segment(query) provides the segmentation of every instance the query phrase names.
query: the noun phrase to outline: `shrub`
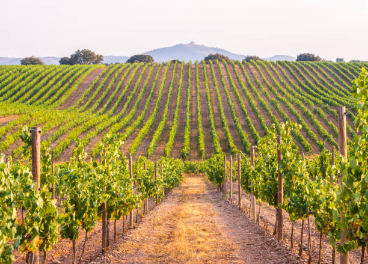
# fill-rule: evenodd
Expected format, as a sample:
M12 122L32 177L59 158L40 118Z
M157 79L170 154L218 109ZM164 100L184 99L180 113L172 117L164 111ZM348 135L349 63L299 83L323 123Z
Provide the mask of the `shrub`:
M43 65L44 63L41 59L34 56L30 56L32 57L27 57L21 60L21 65Z
M303 53L298 55L296 61L323 61L321 60L323 59L318 56L314 54L307 53Z
M154 60L152 56L148 55L135 55L131 57L127 60L127 63L132 63L139 62L150 63L154 62Z

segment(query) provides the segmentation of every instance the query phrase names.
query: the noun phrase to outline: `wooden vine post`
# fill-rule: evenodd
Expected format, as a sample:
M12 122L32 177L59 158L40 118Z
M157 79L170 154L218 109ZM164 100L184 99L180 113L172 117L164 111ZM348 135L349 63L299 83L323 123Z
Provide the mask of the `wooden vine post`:
M347 159L347 145L346 124L346 111L345 106L340 106L338 109L338 132L339 130L338 139L339 151L345 160ZM345 253L347 254L340 254L340 263L343 264L348 264L349 262L349 252ZM346 230L342 229L341 240L341 244L344 244L346 240ZM342 188L342 174L340 173L339 181L340 187L340 192ZM341 210L340 215L340 219L342 222L344 215L344 214Z
M32 172L33 178L36 184L36 190L40 190L40 182L41 164L40 153L41 133L41 128L39 127L32 127L30 131L31 132L32 140ZM33 253L33 262L34 264L38 264L39 262L39 252L37 251Z
M53 183L52 186L52 198L53 200L56 199L55 191L55 187ZM54 177L54 163L52 160L52 177Z
M238 155L238 205L240 210L242 207L242 194L241 190L242 192L241 183L241 157L239 152Z
M102 214L102 254L105 254L107 250L107 204L105 200L102 204L101 208ZM104 187L104 191L106 191L106 187Z
M149 210L149 198L147 198L145 202L145 214L147 214ZM146 172L147 168L147 165L145 161L144 165L144 169Z
M163 163L161 163L161 178L163 181ZM163 186L163 194L165 197L165 189Z
M220 186L220 192L223 191L223 193L225 196L226 199L226 183L227 179L226 178L226 155L224 155L224 175L223 186L221 189L221 183Z
M335 245L332 250L332 264L335 264L336 260L336 242ZM336 165L335 164L335 153L334 148L333 146L331 151L332 153L332 166ZM333 178L331 174L331 183L333 183Z
M280 241L281 241L283 237L283 215L282 208L280 208L278 206L277 212L278 231L277 233L279 242ZM279 166L278 167L278 193L277 191L278 205L283 204L283 181L281 172ZM277 137L277 141L278 145L277 154L278 164L279 164L282 158L281 155L281 151L280 147L281 143L281 137L279 134Z
M129 174L131 179L133 179L132 163L132 156L130 152L129 155ZM133 225L133 211L131 211L130 214L130 226L132 229ZM133 192L134 194L134 182L132 182Z
M255 197L253 193L253 187L254 185L252 180L251 182L251 186L252 190L251 197L251 203L252 217L255 222L256 222L256 206ZM254 169L255 164L254 160L255 148L254 146L251 146L251 151L250 155L251 159L251 165Z
M155 163L155 176L156 188L157 186L157 160ZM158 194L156 191L155 198L155 206L159 205L158 204Z
M40 188L40 176L41 168L40 153L41 133L41 128L39 127L33 127L32 129L31 127L32 143L32 170L33 178L36 183L36 187L38 191Z
M232 187L232 156L230 156L230 165L229 180L229 201L232 202L232 192L233 194Z

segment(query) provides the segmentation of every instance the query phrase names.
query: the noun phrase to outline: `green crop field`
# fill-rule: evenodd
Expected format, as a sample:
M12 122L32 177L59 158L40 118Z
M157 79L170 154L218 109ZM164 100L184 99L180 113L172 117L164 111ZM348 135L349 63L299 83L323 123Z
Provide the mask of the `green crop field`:
M353 123L355 102L350 93L351 81L356 78L364 63L294 62L254 62L248 63L217 61L207 64L200 63L132 64L120 64L107 66L0 66L0 96L1 106L0 151L15 158L20 154L22 145L19 137L23 126L42 126L43 144L51 147L55 160L64 161L69 159L75 146L75 139L79 137L89 154L93 152L96 145L105 133L124 134L125 143L123 147L124 153L131 152L135 158L141 155L156 159L163 156L192 160L205 159L216 153L222 152L235 154L238 150L248 153L251 145L256 144L260 138L268 133L271 124L275 123L279 131L279 122L292 121L301 124L302 129L292 135L299 149L307 153L317 153L324 148L337 147L337 106L344 105L348 108L348 139L354 138L355 132Z
M162 262L170 263L172 258L186 264L195 254L199 263L206 262L204 252L221 263L228 263L226 250L234 250L224 245L233 241L220 233L234 232L243 239L239 246L265 247L272 254L256 263L273 262L276 254L283 263L335 259L337 253L351 252L351 259L364 261L368 238L368 152L367 75L365 63L301 62L270 62L257 60L245 63L229 60L204 62L130 63L109 65L47 66L0 66L0 263L46 263L53 258L59 263L101 263L110 263L112 254L124 259L129 252L131 259L141 258L143 250L152 259L152 250L156 250L153 258L163 257ZM265 237L275 235L289 244L281 253L271 244L276 240ZM129 251L109 247L110 243L121 244L120 235L129 241ZM144 228L131 231L136 235L124 235L142 220ZM146 222L141 219L160 203L159 207ZM152 239L146 244L133 239L140 237ZM136 255L132 254L134 246L142 250ZM221 192L221 196L209 185L209 181ZM203 251L192 247L194 239ZM246 220L241 212L248 213L251 218ZM219 246L223 246L221 251L211 252ZM346 132L342 124L346 117ZM274 225L274 231L269 231L269 225ZM298 253L293 247L300 244ZM303 229L308 222L308 233ZM223 221L230 224L218 226Z

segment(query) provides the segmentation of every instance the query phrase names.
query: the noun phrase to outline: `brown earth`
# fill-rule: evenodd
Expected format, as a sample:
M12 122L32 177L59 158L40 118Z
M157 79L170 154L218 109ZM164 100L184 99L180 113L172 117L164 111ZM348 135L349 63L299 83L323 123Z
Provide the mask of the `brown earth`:
M260 212L258 224L250 219L250 196L242 191L242 209L238 210L238 202L237 183L233 182L232 202L227 202L224 196L215 189L212 184L201 176L197 175L192 176L188 175L180 187L174 189L158 207L154 208L154 201L150 199L150 213L142 217L137 212L133 213L134 219L133 228L128 228L129 224L127 217L116 222L117 240L114 240L114 221L109 221L109 247L106 254L101 255L101 225L100 221L89 234L82 263L307 263L309 254L307 245L308 237L308 223L304 221L303 252L302 256L298 257L301 233L301 221L297 221L294 226L294 249L290 248L291 225L286 212L283 213L284 231L283 241L279 242L272 234L275 217L275 209L265 203L256 205L256 213ZM71 263L72 255L72 246L70 241L59 237L59 241L48 254L48 263ZM310 220L312 253L313 264L317 262L320 236L315 227L313 216ZM322 263L331 263L331 255L332 249L325 235L322 240ZM81 253L85 234L81 229L77 241L77 254L78 260ZM352 251L350 255L350 264L360 263L360 251ZM25 253L15 252L15 263L25 263ZM339 263L339 253L335 262Z
M235 85L239 83L235 83L234 78L236 79L236 76L229 75L223 63L220 63L221 70L224 76L225 81L228 89L231 100L234 105L235 111L243 130L245 131L248 136L248 139L252 145L256 142L255 141L251 134L247 124L245 116L243 112L239 103L238 102L232 86L230 81L231 79L234 83L238 92L241 88L240 87ZM231 75L231 70L230 73ZM226 99L225 97L224 100Z
M279 123L284 121L283 117L280 114L276 109L275 107L260 88L255 81L255 79L260 83L261 87L265 89L268 93L271 99L275 99L275 95L269 90L261 75L258 71L253 65L247 64L248 67L244 66L246 70L254 75L252 79L251 77L250 79L253 85L258 91L260 95L268 105L271 110L272 114L275 116ZM265 112L271 121L272 122L273 122L270 115L269 116L268 112L264 109ZM291 115L290 114L287 109L283 109L286 113L289 117Z
M186 109L187 103L186 105L188 82L191 80L188 80L188 64L184 65L183 76L182 88L181 95L181 99L179 105L178 123L177 132L172 149L170 157L179 158L181 157L181 149L183 145L184 141L184 135L186 116Z
M96 145L109 130L112 124L113 125L116 123L112 123L111 125L104 129L94 137L91 140L87 145L85 148L86 153L87 151L88 156L87 158L91 156L92 152L93 149ZM128 89L121 103L120 109L122 109L123 105L127 102L123 100L128 98L130 92L132 92L133 88L133 82ZM123 115L122 118L124 118L130 111L135 102L134 99L136 99L137 98L133 98L133 99L130 103L130 104L126 111ZM133 97L138 94L139 94L140 90L139 88L142 88L144 80L144 77L142 77L142 79L140 83L138 84L139 86L134 96ZM116 122L120 122L121 121L121 117L120 119ZM145 75L147 73L146 71ZM124 87L124 85L121 86Z
M139 94L143 88L145 82L148 77L149 70L150 70L152 66L150 66L145 71L139 84L136 92L131 102L124 113L123 112L123 117L127 116L130 112L135 103L137 98ZM148 97L152 83L157 72L158 68L158 66L156 66L154 70L152 72L149 81L148 81L146 89L143 94L142 99L140 103L145 102L147 97ZM120 104L114 114L118 114L121 112L122 108L122 104ZM129 92L129 94L123 98L124 103L127 99L127 98L130 94ZM130 87L130 91L135 88L134 87L133 82L132 83L132 87Z
M344 83L340 83L335 77L330 74L323 68L322 67L318 68L314 64L310 64L311 67L319 74L320 78L318 78L318 80L323 80L330 84L332 86L337 85L335 86L340 86L334 88L339 88L339 87L344 88L343 95L346 96L344 92L349 91L350 91L350 87L349 87ZM323 75L325 74L332 79L335 83L330 83L329 79ZM314 75L317 80L317 77L317 76L308 69L310 73ZM329 89L328 87L325 88Z
M309 92L303 88L304 87L299 86L298 81L292 75L287 68L282 65L278 64L277 65L278 67L283 68L286 74L292 82L296 85L300 87L300 89L309 94ZM297 76L299 80L307 86L309 86L304 83L302 76L291 67L290 66L291 71ZM328 106L332 109L338 110L337 109L337 108L333 106ZM302 69L301 72L303 72ZM311 96L313 96L312 93ZM282 77L282 74L281 75Z
M157 143L157 145L152 156L153 160L157 160L162 156L163 156L167 141L168 141L170 132L173 122L176 105L177 102L178 92L179 87L178 86L180 77L180 73L181 63L179 64L178 62L174 79L173 90L169 104L169 108L166 120L166 125L165 123L164 128L160 137ZM184 75L183 77L181 93L181 97L183 94L183 90L185 90L184 85L183 87L184 81ZM160 118L156 121L161 122ZM184 100L184 104L185 106L185 102ZM182 101L182 96L181 99ZM179 149L180 151L180 146Z
M269 235L265 234L264 230L253 223L240 211L223 200L221 195L207 182L200 176L186 177L186 181L179 187L175 189L159 207L143 221L141 225L130 233L125 239L113 245L108 252L91 263L256 263L300 263L287 247Z
M158 109L158 111L155 117L155 121L151 126L148 133L145 136L141 143L138 147L136 153L133 157L143 156L147 156L146 152L152 140L154 133L156 130L160 122L163 115L165 109L165 105L168 99L170 82L171 82L172 75L177 73L173 73L174 64L171 64L169 70L168 69L167 75L164 86L160 103ZM154 109L154 107L148 109L148 120L151 115ZM176 72L178 72L180 68L176 67ZM157 97L154 102L155 104L157 99ZM174 92L172 95L173 96ZM172 101L172 96L171 99Z
M217 81L221 100L223 106L224 114L225 114L229 129L233 139L233 141L238 150L240 150L244 152L244 148L243 146L238 132L231 114L231 112L227 99L225 92L225 89L222 83L221 79L220 70L217 65L218 64L214 64L215 77ZM230 88L229 83L226 83L227 77L227 72L221 69L221 71L224 77L226 86L229 91ZM216 98L216 102L219 103L217 99L217 96Z
M283 231L283 244L290 250L292 255L297 256L299 255L301 240L301 233L302 221L300 220L296 221L294 225L294 248L291 250L291 235L292 223L289 219L289 216L287 212L283 211L283 222L284 226ZM276 216L276 211L274 207L270 206L266 203L257 202L256 207L256 219L260 218L259 225L264 231L265 229L267 235L273 235L274 227ZM319 253L320 232L316 229L314 217L310 216L311 242L311 247L312 263L318 263ZM327 236L325 234L322 239L322 246L321 263L332 263L332 247ZM308 221L306 218L304 222L303 243L303 249L302 256L298 260L302 263L308 263L309 256L308 245ZM251 195L246 193L242 189L242 209L250 219L252 219L251 200ZM351 264L356 264L360 263L361 254L360 250L350 252L349 260ZM238 208L238 183L233 181L233 201L232 203L234 207ZM336 251L336 264L341 262L339 260L340 255Z
M354 124L354 120L352 120L348 115L347 117L347 122L350 127L356 132ZM337 126L337 121L332 115L330 118L335 125ZM351 83L349 87L347 87L345 86L347 90L351 91L350 90ZM351 141L352 139L349 133L348 136ZM311 73L317 80L317 77L311 72ZM336 81L336 77L335 79L332 75L331 77ZM323 78L328 82L329 82L328 79ZM333 134L332 131L329 131L330 134ZM315 68L316 71L319 72L319 70ZM318 115L315 116L318 118ZM327 129L325 125L326 131ZM332 67L331 70L333 70ZM328 74L327 71L326 74ZM326 89L328 89L327 86ZM327 116L329 115L327 114L326 114ZM324 84L323 86L325 87ZM320 75L322 75L321 73Z
M285 112L292 122L297 123L299 123L295 115L291 113L289 109L282 102L278 102L283 111ZM300 132L303 136L306 140L307 139L311 146L313 152L318 152L318 145L313 141L309 138L304 129L301 129ZM309 120L302 114L300 109L298 107L294 106L293 106L296 111L301 115L306 123L309 124L309 127L313 128L313 127ZM260 68L268 83L273 84L273 82L271 78L267 72L262 68L264 67L260 67ZM274 79L282 86L282 83L278 82L278 80L277 76L273 75ZM270 95L274 97L272 92L268 89L267 85L266 87L270 94ZM280 91L279 94L281 97L285 98ZM275 89L278 90L278 88L276 85ZM273 72L270 70L269 68L270 72Z
M266 110L265 111L258 99L249 86L246 80L245 79L242 69L240 69L239 65L236 65L238 68L239 66L238 71L242 80L252 97L259 111L264 118L264 120L269 128L271 126L273 122L270 118ZM258 86L257 86L255 81L251 73L249 68L245 65L244 66L245 72L253 86L258 90ZM246 98L244 94L245 99L246 101Z
M0 126L4 125L9 122L18 118L20 116L16 115L9 115L11 116L0 117Z
M349 86L347 87L351 87L351 82L355 77L353 73L349 70L351 74L350 75L343 72L339 66L339 65L336 64L336 67L349 79L347 80L343 77L340 79L342 80ZM340 75L336 70L331 67L330 68L327 64L327 68L328 67L337 74ZM357 76L360 73L360 70L359 73L357 72Z
M95 70L88 75L86 77L78 87L76 90L71 93L71 94L62 105L59 106L59 109L65 109L72 106L81 98L83 94L89 87L95 79L101 72L105 70L105 68L100 68Z
M218 104L215 91L214 92L214 87L212 73L210 66L210 65L205 64L207 65L202 65L204 69L202 69L207 71L210 99L211 97L211 104L213 116L217 134L219 138L221 147L223 152L229 152L226 136L224 132L221 120ZM204 95L206 95L206 90L204 90ZM203 99L207 97L202 97ZM206 102L206 106L207 108L207 104Z
M295 85L299 86L298 83L289 72L288 69L284 68L283 66L279 65L279 67L283 68L285 72L290 79ZM321 137L316 129L315 128L310 122L308 118L304 118L304 119L316 135L319 135L319 138L322 138ZM352 120L350 119L352 118L347 117L347 122L353 129L354 127L354 125ZM336 122L336 120L334 120L334 117L329 115L330 114L325 114L333 121L331 122ZM277 72L281 75L279 76L283 76L283 74L280 69L276 67ZM322 123L323 126L324 122L324 121L319 119L318 115L315 115L318 120ZM285 79L284 81L292 88L292 85ZM313 113L313 109L307 106L306 107ZM303 113L301 111L297 111L302 115L303 117ZM331 109L337 109L334 107L330 106ZM324 127L326 128L327 126L325 123ZM332 132L329 133L333 134ZM350 137L350 135L347 136Z
M204 77L204 70L203 65L199 65L198 68L200 83L199 91L200 103L202 119L203 132L204 136L205 148L205 158L207 158L211 157L214 152L214 148L212 142L211 129L209 121L209 114L207 104L206 92L205 88Z
M165 67L162 67L157 81L155 87L152 87L154 81L155 75L152 75L147 87L147 92L142 99L138 106L138 109L136 114L134 115L137 117L140 115L143 110L145 104L148 99L150 92L151 89L154 89L154 91L146 113L144 116L143 121L126 140L124 145L122 149L126 155L127 154L128 154L130 148L134 140L138 134L140 130L144 125L147 120L148 120L151 113L150 109L154 109L155 104L158 97L160 85L161 85L163 78L163 74L165 70ZM136 120L134 119L130 122L132 123ZM125 129L123 129L122 133L124 133Z
M129 152L129 149L131 146L142 127L143 127L150 117L156 104L157 98L158 100L159 90L163 81L164 72L166 67L161 68L162 75L161 73L156 83L155 91L149 104L148 109L146 113L143 121L128 138L125 142L125 144L122 149L127 156ZM173 71L173 63L168 70L162 94L159 110L156 116L156 120L161 120L160 119L164 111L163 109L166 102L168 93L168 89ZM137 149L136 154L133 158L140 156L146 156L146 151L150 142L152 138L153 134L156 129L158 125L159 121L157 121L151 126L150 130L143 140L142 140L141 144ZM150 140L146 140L148 136L150 136ZM142 99L142 110L144 103ZM156 127L153 129L154 125Z
M198 158L198 120L197 111L198 113L197 104L196 82L196 79L195 64L192 64L192 66L190 70L191 72L191 87L190 94L191 98L190 119L190 149L189 160L197 160Z
M134 88L143 69L143 67L141 67L136 73L133 78L128 88L128 89L120 102L114 113L115 114L119 114L123 108L124 105L129 95L132 91ZM143 84L145 79L146 79L148 71L149 71L149 66L143 74L143 76L139 84L141 87ZM131 77L132 72L131 72L124 81L121 90L123 90L128 83L128 82ZM118 93L116 96L117 99L121 94L122 93ZM128 108L127 110L123 116L126 116L126 113L128 113ZM137 89L136 94L140 93L139 92L139 89Z
M101 89L96 95L87 107L86 110L90 109L93 105L94 106L97 101L101 96L104 92L108 86L109 84L116 75L119 70L119 67L118 67L114 69L112 74L108 77L107 81ZM105 80L107 74L105 74L103 78L101 78L99 85ZM91 93L91 97L93 95L94 91L92 91ZM89 98L86 100L86 104L88 102ZM97 89L100 86L96 86Z
M252 121L253 125L257 131L260 136L264 136L265 134L258 119L256 115L243 92L241 86L241 82L246 88L246 83L245 79L241 77L240 81L236 78L236 74L234 69L231 65L230 67L229 65L230 73L234 81L235 86L236 86L241 98L242 102L243 102L249 116ZM238 65L235 65L236 69L240 77L241 75L242 77L242 72ZM232 95L233 99L237 101L235 93L233 89L231 89L230 95ZM253 139L254 143L255 139ZM249 134L248 134L248 135L252 136Z
M103 107L104 107L111 95L115 90L123 90L124 86L125 88L124 82L127 82L127 78L128 79L131 72L128 73L126 78L123 81L123 85L122 85L119 87L117 87L118 84L122 79L127 70L127 68L125 68L117 77L115 81L107 92L106 91L107 87L104 87L104 92L106 92L106 94L99 104L95 111L97 112L99 110ZM116 96L117 99L119 95L119 91L118 94ZM107 86L109 85L109 83L108 82ZM110 107L112 105L111 103ZM132 70L134 70L133 68ZM113 101L114 103L114 100Z

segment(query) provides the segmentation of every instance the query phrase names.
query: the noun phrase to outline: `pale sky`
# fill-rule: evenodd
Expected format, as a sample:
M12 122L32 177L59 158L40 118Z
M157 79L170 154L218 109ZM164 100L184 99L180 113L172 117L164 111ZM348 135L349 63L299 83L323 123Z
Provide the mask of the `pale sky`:
M154 49L192 41L211 47L218 47L239 54L257 55L261 57L267 57L278 54L295 56L305 52L314 53L326 59L333 60L337 58L368 60L368 0L197 0L0 0L0 57L47 56L68 56L76 50L87 48L104 55L123 55L128 56L145 52Z

